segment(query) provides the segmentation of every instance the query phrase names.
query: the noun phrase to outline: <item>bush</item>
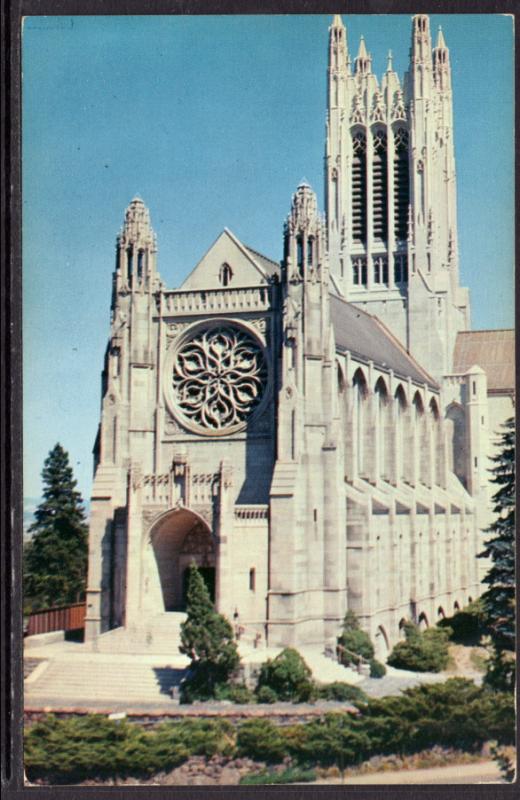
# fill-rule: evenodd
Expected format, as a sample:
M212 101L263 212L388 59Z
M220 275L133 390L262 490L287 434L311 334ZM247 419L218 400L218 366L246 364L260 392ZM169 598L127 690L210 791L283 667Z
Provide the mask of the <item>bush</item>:
M341 634L338 638L338 644L340 647L340 662L346 666L359 664L363 660L369 661L374 655L374 648L371 642L369 635L360 628L359 622L354 612L348 611L345 616L343 623L343 629Z
M244 684L232 684L217 685L215 693L215 698L218 700L228 700L237 704L244 704L255 703L257 699L254 693Z
M263 719L252 719L239 726L236 743L238 755L242 757L248 757L257 761L264 761L268 763L281 763L286 754L286 746L285 741L278 728L269 720Z
M312 782L316 780L316 772L312 769L305 770L298 767L290 767L281 772L272 772L264 770L261 772L244 776L239 781L239 785L263 785L282 784Z
M366 694L359 688L347 683L339 681L317 687L317 695L319 699L340 701L356 703L357 702L365 702L367 698Z
M268 686L262 686L256 689L256 698L258 703L271 704L276 703L278 699L277 693L272 689Z
M189 720L179 723L162 723L149 732L140 726L124 720L117 722L100 715L90 715L60 719L51 715L34 725L26 732L24 756L27 775L30 781L44 779L51 783L74 783L87 779L135 776L148 776L156 772L172 769L184 762L192 755L204 755L209 757L216 754L231 755L234 750L234 728L228 721Z
M375 678L381 678L385 676L387 671L385 665L375 659L370 659L370 677Z
M234 640L232 627L225 617L215 612L205 584L196 566L192 564L190 568L187 598L187 617L181 626L181 642L180 651L191 658L190 671L181 688L181 702L190 704L194 700L205 700L215 697L219 686L227 683L230 677L237 669L240 662L236 644Z
M261 702L275 702L270 699L273 695L261 690L267 687L276 696L276 700L284 701L305 702L314 699L316 692L316 688L311 678L312 674L310 669L297 651L291 648L286 648L273 660L269 659L261 665L256 691L258 697L269 698L261 700Z
M360 762L366 758L370 751L370 740L365 731L357 729L352 715L348 713L331 713L318 720L313 721L304 726L304 735L300 741L298 750L295 754L299 761L306 764L318 764L322 766L337 765L342 772L346 767Z
M450 639L454 642L468 645L472 644L477 646L480 642L482 637L490 632L486 625L486 618L481 600L475 600L449 618L442 619L438 623L438 627L442 629L451 628Z
M405 627L406 640L396 644L387 660L388 664L397 668L421 672L439 672L447 667L449 659L448 645L451 629L447 628L430 628L421 633L418 626L408 622Z

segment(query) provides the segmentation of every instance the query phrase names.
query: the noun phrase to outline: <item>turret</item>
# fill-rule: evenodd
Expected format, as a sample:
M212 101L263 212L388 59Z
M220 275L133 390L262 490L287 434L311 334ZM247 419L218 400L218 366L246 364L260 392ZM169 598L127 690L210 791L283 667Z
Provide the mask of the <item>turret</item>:
M433 63L434 79L436 87L441 92L451 90L451 72L449 55L449 51L446 45L441 27L439 26L437 41L436 46L433 50Z
M286 280L294 279L294 272L300 279L309 279L314 272L320 271L325 253L325 248L323 220L318 211L317 200L314 192L306 181L302 181L293 196L291 210L286 222L284 233L284 248L285 258L284 269Z
M135 196L126 210L124 224L117 238L116 253L115 290L142 291L147 289L154 290L156 282L156 238L151 226L149 211L140 197Z

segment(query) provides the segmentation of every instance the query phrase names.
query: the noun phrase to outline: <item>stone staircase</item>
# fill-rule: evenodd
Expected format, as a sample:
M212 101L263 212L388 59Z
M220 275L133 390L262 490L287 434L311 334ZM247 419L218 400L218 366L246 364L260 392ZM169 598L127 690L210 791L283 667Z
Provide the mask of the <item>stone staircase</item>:
M143 620L142 626L133 626L116 628L103 634L95 641L88 643L88 648L93 652L105 653L138 654L149 654L173 657L180 657L179 649L180 641L180 625L186 618L186 612L164 612Z
M124 702L130 705L135 704L168 702L171 698L171 690L174 685L178 685L185 671L185 669L151 664L136 659L130 660L104 660L100 654L96 657L92 654L90 659L53 659L36 681L25 686L25 707L41 705L58 700L65 705L86 705L90 701L111 703L116 702Z

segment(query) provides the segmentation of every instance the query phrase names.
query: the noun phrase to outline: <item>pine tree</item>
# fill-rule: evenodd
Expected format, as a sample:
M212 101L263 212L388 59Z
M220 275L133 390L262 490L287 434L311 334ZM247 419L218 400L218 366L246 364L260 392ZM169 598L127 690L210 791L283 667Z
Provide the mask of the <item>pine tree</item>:
M86 582L88 549L87 540L87 530L82 498L76 487L68 454L58 442L50 452L44 463L42 473L43 485L43 500L35 512L35 522L28 528L32 537L24 548L24 591L26 612L80 601L84 597Z
M488 668L487 682L499 688L514 688L514 661L507 653L514 650L515 646L515 428L514 419L510 418L503 424L504 431L501 435L499 454L493 458L494 464L492 481L499 487L493 498L496 521L485 531L495 535L485 542L485 549L478 557L491 559L492 564L484 580L489 587L482 596L482 600L491 637L494 653Z
M234 640L232 627L226 618L214 610L206 585L196 566L192 564L190 569L187 598L187 618L181 627L181 642L180 651L191 658L191 675L183 688L183 699L202 699L214 696L217 687L227 682L230 676L239 666L239 658L236 644Z

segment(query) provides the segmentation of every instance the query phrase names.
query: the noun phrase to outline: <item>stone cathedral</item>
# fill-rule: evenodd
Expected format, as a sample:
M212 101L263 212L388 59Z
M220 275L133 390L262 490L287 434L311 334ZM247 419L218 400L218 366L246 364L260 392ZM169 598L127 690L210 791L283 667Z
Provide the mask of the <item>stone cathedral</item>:
M111 329L102 376L101 421L95 447L95 476L91 508L86 634L99 647L154 648L162 635L173 629L186 602L186 573L192 561L198 565L218 610L239 625L243 638L258 645L334 645L347 609L353 610L372 637L381 659L399 638L406 619L430 626L479 595L480 530L488 521L490 440L513 406L513 331L470 331L469 291L459 285L455 170L449 50L440 31L433 47L428 16L413 17L409 70L401 81L389 57L385 74L378 81L363 38L355 59L350 56L345 25L337 15L330 26L325 161L326 213L321 216L313 190L304 182L296 188L284 228L283 259L278 263L247 246L226 228L177 290L166 288L157 270L155 236L148 211L140 197L130 202L117 243L111 307Z

